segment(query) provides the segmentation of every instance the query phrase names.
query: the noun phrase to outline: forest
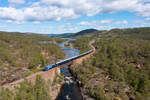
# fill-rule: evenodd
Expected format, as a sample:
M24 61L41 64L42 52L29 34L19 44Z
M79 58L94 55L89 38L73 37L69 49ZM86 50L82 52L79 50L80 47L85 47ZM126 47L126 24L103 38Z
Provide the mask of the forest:
M72 67L72 69L74 73L82 83L82 87L85 93L83 94L87 94L93 98L97 100L130 100L149 100L150 98L150 34L148 28L136 28L134 29L119 29L111 30L102 34L96 34L100 36L94 41L96 42L92 45L94 45L96 49L96 53L89 59L84 61L81 65L76 65L76 67ZM82 43L81 43L77 45L84 44Z
M150 100L150 28L134 28L132 29L113 29L108 31L104 31L96 32L81 37L77 37L76 40L72 41L71 42L75 48L78 48L82 53L90 50L89 42L93 40L95 41L92 45L96 48L96 52L90 58L85 60L80 64L75 64L71 69L73 73L78 79L81 83L81 87L83 91L83 94L87 95L97 100ZM0 84L2 85L6 83L9 83L20 78L29 76L33 73L40 71L43 66L53 63L60 59L63 59L65 55L60 48L55 44L65 41L64 39L55 38L47 37L47 36L31 34L15 33L0 32ZM52 86L63 81L63 76L60 76L54 79L54 83L45 82L40 76L37 76L35 84L32 84L26 80L20 84L20 87L15 87L15 92L13 92L8 89L0 87L0 100L51 100L52 98L50 94L53 91Z
M26 80L24 82L20 83L20 86L19 87L15 87L15 92L13 92L8 89L0 87L0 100L51 100L50 92L50 88L49 83L44 81L40 76L37 76L36 79L35 84L33 84Z
M89 43L91 39L89 38L78 38L77 40L73 40L69 42L74 45L73 46L73 47L79 49L81 54L88 51L89 49L90 51Z
M35 34L28 34L12 32L0 32L0 83L1 85L7 83L9 83L20 78L28 76L33 73L36 72L40 71L43 66L56 62L56 60L63 59L65 56L64 52L62 51L60 47L53 43L54 42L60 43L61 42L65 41L64 39L54 38L53 38L46 36ZM48 43L43 44L42 41L47 41Z
M18 80L22 78L25 79L19 86L15 86L13 91L8 88L5 88L1 86L0 87L0 100L52 100L52 96L51 93L57 91L58 87L56 89L57 83L61 84L63 81L63 76L61 75L56 75L54 82L50 82L52 80L46 81L39 76L37 76L34 84L26 80L27 75L28 76L34 73L41 71L43 67L49 64L55 63L57 61L61 59L64 59L65 55L65 54L61 49L60 47L56 45L56 43L60 43L66 41L65 39L56 38L52 38L48 36L41 35L35 34L28 34L12 32L0 32L0 85L2 85L13 82L13 81Z

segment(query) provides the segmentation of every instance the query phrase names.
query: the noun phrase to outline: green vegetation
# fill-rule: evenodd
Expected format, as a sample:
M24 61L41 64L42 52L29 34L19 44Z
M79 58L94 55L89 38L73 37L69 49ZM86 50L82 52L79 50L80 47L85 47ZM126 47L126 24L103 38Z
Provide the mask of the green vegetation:
M150 40L150 28L148 27L145 27L141 28L134 28L120 29L113 29L109 31L97 32L97 33L92 35L92 38L96 36L96 37L103 38L123 38L123 37L127 38L127 37L132 39L132 38L136 39L134 38L139 39Z
M70 48L71 46L71 44L69 42L68 44L64 44L65 47Z
M56 75L55 79L54 77L53 85L59 84L60 83L64 81L64 75L63 74L60 74Z
M60 47L53 43L54 42L60 43L61 42L65 41L65 39L53 38L46 36L35 34L30 34L16 33L0 32L0 74L0 84L3 84L7 82L10 82L19 78L24 77L24 73L26 77L27 76L34 72L29 72L31 71L38 70L42 68L44 66L55 62L56 61L54 60L63 59L65 56L64 52L62 51ZM46 41L49 43L40 43L43 42ZM55 56L57 56L57 58L55 59Z
M72 41L70 42L72 43L74 48L76 48L80 50L80 53L83 53L88 51L89 49L90 51L89 43L90 39L88 38L81 38L83 39L80 38Z
M83 85L84 91L92 97L98 100L109 100L122 98L120 99L125 100L149 100L150 98L150 44L150 28L136 28L134 29L125 29L109 30L111 31L104 33L106 34L99 34L100 37L101 35L101 39L96 39L95 43L93 44L96 48L96 52L93 57L83 62L82 64L72 68L73 71L81 81Z
M76 33L70 33L56 34L50 34L50 36L55 37L68 38L72 38L84 36L88 35L94 32L95 32L99 31L95 29L87 29L80 31Z
M0 100L51 100L50 91L48 83L43 80L40 76L37 76L36 79L35 84L32 84L26 80L27 81L22 82L19 87L16 87L15 92L11 92L9 89L1 88L0 89Z
M39 72L43 69L35 68L37 69L32 69L29 71L25 73L24 72L24 77L27 77L34 73Z

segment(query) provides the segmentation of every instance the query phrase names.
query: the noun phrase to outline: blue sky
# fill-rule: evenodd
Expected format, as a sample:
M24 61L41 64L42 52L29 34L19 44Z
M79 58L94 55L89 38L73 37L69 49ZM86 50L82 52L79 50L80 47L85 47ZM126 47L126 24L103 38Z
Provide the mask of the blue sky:
M25 0L0 0L0 31L8 31L29 32L45 34L56 33L56 34L63 33L68 33L77 32L81 30L91 28L95 28L101 30L108 30L114 28L120 28L141 27L149 27L150 25L150 0L77 0Z

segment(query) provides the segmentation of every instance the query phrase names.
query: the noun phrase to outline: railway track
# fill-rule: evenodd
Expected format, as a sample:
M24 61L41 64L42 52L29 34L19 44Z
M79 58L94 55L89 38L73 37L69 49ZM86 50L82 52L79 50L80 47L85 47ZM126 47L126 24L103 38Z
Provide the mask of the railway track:
M45 67L51 67L50 69L48 68L48 70L38 72L31 75L25 78L28 80L32 82L33 84L37 75L43 76L41 77L44 78L46 80L50 79L49 78L49 76L53 77L56 76L51 74L56 72L52 72L53 70L59 66L62 66L63 64L67 65L66 64L72 61L77 60L82 58L86 59L87 58L95 52L95 49L93 45L91 44L95 42L94 41L92 41L88 44L90 45L92 49L87 52L84 53L77 56L72 57L58 62L56 64L58 65L53 64ZM23 79L17 80L10 83L5 84L2 86L10 89L13 89L14 86L18 86L20 83L24 81L24 77ZM78 61L81 63L82 61L83 60ZM50 74L52 75L49 75Z

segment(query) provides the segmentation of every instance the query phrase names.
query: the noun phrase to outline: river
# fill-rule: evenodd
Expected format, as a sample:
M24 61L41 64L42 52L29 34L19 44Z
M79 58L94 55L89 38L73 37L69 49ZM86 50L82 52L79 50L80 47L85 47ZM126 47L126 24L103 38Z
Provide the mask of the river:
M65 67L60 69L62 74L64 75L65 84L62 86L62 90L58 96L56 100L82 100L81 92L80 91L79 86L78 88L76 81L75 83L74 79L69 71L68 66ZM66 58L69 58L80 54L80 51L78 49L72 48L72 45L71 48L69 48L65 47L65 44L68 44L69 41L73 39L68 39L68 41L66 41L60 44L59 45L65 53L66 54Z

